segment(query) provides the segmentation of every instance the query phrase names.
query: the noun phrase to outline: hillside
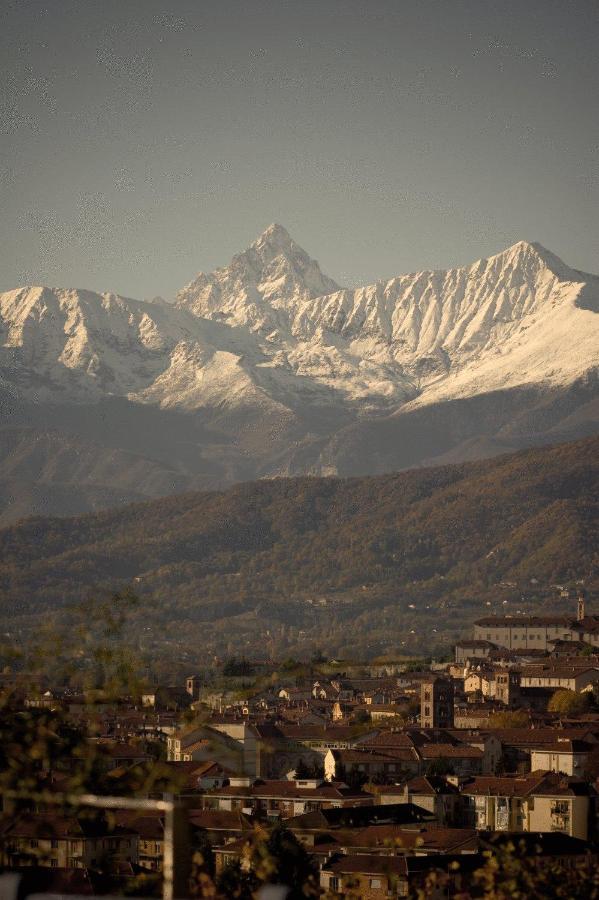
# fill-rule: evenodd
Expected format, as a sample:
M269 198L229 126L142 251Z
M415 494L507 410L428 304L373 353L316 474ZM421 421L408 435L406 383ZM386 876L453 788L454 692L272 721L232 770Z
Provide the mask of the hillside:
M429 649L446 636L458 633L482 611L557 608L555 585L583 579L592 592L598 585L599 437L515 454L488 461L424 469L380 477L279 479L239 485L224 492L188 494L72 519L34 518L0 531L0 579L4 627L25 630L54 614L68 622L68 606L131 582L144 601L135 616L137 639L143 631L147 646L173 641L178 648L237 652L267 646L279 653L325 644L335 652L350 648L359 655L405 649Z

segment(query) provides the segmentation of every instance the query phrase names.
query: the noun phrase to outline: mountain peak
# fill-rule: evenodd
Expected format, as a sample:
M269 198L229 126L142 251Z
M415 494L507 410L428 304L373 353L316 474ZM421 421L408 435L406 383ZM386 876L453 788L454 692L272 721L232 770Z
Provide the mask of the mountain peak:
M285 227L277 223L271 223L261 234L254 243L256 245L262 243L289 244L293 243L293 240Z
M322 272L317 261L313 259L292 238L286 228L273 222L246 250L234 256L229 266L222 267L209 274L201 273L177 294L176 305L183 306L200 317L226 319L229 323L249 325L252 329L271 331L282 324L290 324L279 315L271 315L274 307L294 307L300 302L339 291L338 284Z
M490 258L493 260L497 259L505 262L513 266L541 266L548 269L556 275L562 276L570 271L568 266L556 255L539 243L525 240L520 240L500 253Z
M249 255L255 258L257 256L265 265L278 256L282 256L289 260L303 260L305 264L312 263L311 257L291 236L285 227L277 223L273 223L253 242L247 250L237 256L243 257Z
M261 260L268 262L276 256L281 255L289 258L300 256L310 259L308 255L293 239L287 230L276 222L266 228L245 252L237 255L242 257L248 254L257 255Z

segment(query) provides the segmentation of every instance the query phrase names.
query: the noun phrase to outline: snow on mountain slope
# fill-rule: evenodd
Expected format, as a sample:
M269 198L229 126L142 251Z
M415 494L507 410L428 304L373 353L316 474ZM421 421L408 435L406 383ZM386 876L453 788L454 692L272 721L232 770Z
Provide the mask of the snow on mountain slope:
M233 325L246 324L254 330L272 329L279 323L287 324L287 315L277 315L277 310L285 311L308 299L339 290L339 285L322 273L317 262L311 259L304 250L297 245L282 226L273 224L245 251L235 256L228 267L220 268L208 275L201 273L177 294L176 305L188 309L197 316L222 319Z
M175 304L142 302L88 291L34 287L0 294L0 362L2 385L29 399L82 402L113 395L170 408L260 407L286 414L311 407L346 406L357 415L398 412L445 400L527 385L564 386L599 366L599 279L573 270L539 245L522 242L495 256L464 267L404 275L356 290L340 289L279 225L272 225L250 248L210 275L201 274L178 294Z
M405 275L355 290L342 289L327 293L320 277L302 283L293 265L298 249L281 226L272 226L248 252L235 258L231 266L208 276L201 275L178 295L177 305L203 316L245 324L262 337L262 347L274 368L284 368L341 392L347 400L360 402L367 410L388 405L420 404L530 383L566 384L599 364L599 321L590 303L585 310L577 301L584 290L599 300L599 279L572 270L540 245L521 242L497 255L465 267ZM294 281L283 282L274 275L281 271L295 271ZM304 263L305 271L321 273L316 263Z
M481 456L597 433L599 425L599 278L573 270L540 246L523 242L470 266L404 275L354 290L343 289L326 276L281 226L271 226L249 249L210 275L200 275L179 293L174 305L160 299L144 302L82 290L26 286L0 295L0 520L8 521L41 511L60 516L128 502L136 497L223 486L240 481L279 475L358 475Z
M243 360L248 354L254 366L262 360L260 349L250 333L243 329L236 331L165 304L149 303L89 291L38 287L27 287L0 295L0 362L3 382L27 399L75 402L88 402L108 396L123 396L135 401L193 409L200 406L232 403L271 403L270 398L254 385L244 368Z

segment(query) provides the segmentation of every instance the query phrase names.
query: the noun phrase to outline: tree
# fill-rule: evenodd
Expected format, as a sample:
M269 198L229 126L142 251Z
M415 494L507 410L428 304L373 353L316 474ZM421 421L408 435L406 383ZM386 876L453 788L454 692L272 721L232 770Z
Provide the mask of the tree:
M248 660L244 658L239 659L232 657L226 661L223 667L223 676L228 677L237 677L250 675L254 673L254 668Z
M592 857L577 862L575 867L543 855L541 846L531 846L529 841L513 839L503 843L500 835L500 842L484 852L485 862L480 868L471 873L466 869L460 873L460 865L457 861L451 864L449 871L440 869L430 873L413 895L418 900L427 900L434 896L447 896L462 900L504 900L531 898L535 900L570 900L575 897L581 900L595 900L599 895L599 871Z
M139 696L141 680L138 671L139 663L123 639L129 617L137 602L136 596L127 590L114 594L106 603L84 608L74 608L63 631L43 631L39 642L22 660L23 670L10 686L0 692L0 790L31 794L43 791L54 776L59 776L64 793L120 794L124 796L156 790L172 790L174 786L170 769L158 761L131 767L118 776L108 773L112 763L105 745L91 739L99 721L101 705L121 698ZM64 706L58 703L54 708L22 707L22 696L39 694L39 685L49 674L56 686L75 685L82 691L86 704L85 724L74 721Z
M500 712L495 712L489 718L489 727L502 729L515 728L527 728L530 724L530 719L528 713L524 710L507 710Z
M318 759L314 759L311 765L308 765L307 767L309 774L307 777L317 779L324 779L324 767L323 763L318 761Z
M256 897L260 887L264 885L280 885L288 888L286 900L299 900L320 896L316 866L313 859L293 834L281 825L276 825L271 831L258 826L245 844L241 858L227 865L217 877L215 887L205 875L197 882L203 891L199 896L251 900Z
M281 671L292 671L296 669L302 665L292 657L289 657L282 662L280 666Z
M311 773L309 768L302 757L299 759L295 769L295 779L305 779L309 778Z
M576 715L584 712L589 708L590 696L586 693L578 693L574 691L566 689L560 689L555 692L548 703L547 711L570 715Z
M347 782L348 786L354 790L360 791L369 779L363 771L361 771L354 765L349 772Z
M307 897L318 897L320 893L316 865L304 847L292 833L279 824L267 836L258 828L250 847L249 857L252 871L262 884L276 884L288 886L287 900L300 900Z
M240 861L236 860L227 864L216 879L216 896L230 898L234 900L253 900L259 883L254 873L243 869ZM215 895L209 892L209 885L202 878L201 885L202 891L198 896L210 897Z
M195 852L193 860L194 866L211 876L214 876L215 868L215 860L212 845L206 831L202 829L198 829L195 834L194 838Z
M454 768L450 761L445 757L441 756L436 759L431 760L427 767L426 774L430 776L438 776L451 775L455 774Z

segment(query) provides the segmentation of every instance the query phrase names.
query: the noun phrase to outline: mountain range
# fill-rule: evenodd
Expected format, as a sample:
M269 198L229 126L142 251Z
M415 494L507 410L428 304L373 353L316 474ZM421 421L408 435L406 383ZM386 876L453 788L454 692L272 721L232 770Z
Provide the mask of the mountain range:
M367 475L418 466L480 458L533 445L574 439L597 432L599 423L599 277L574 270L538 244L522 242L467 267L402 275L358 289L343 288L326 275L281 225L272 225L228 266L197 276L169 302L159 299L149 302L77 289L25 286L0 295L0 522L10 522L30 514L69 515L193 489L218 489L242 480L289 475Z

